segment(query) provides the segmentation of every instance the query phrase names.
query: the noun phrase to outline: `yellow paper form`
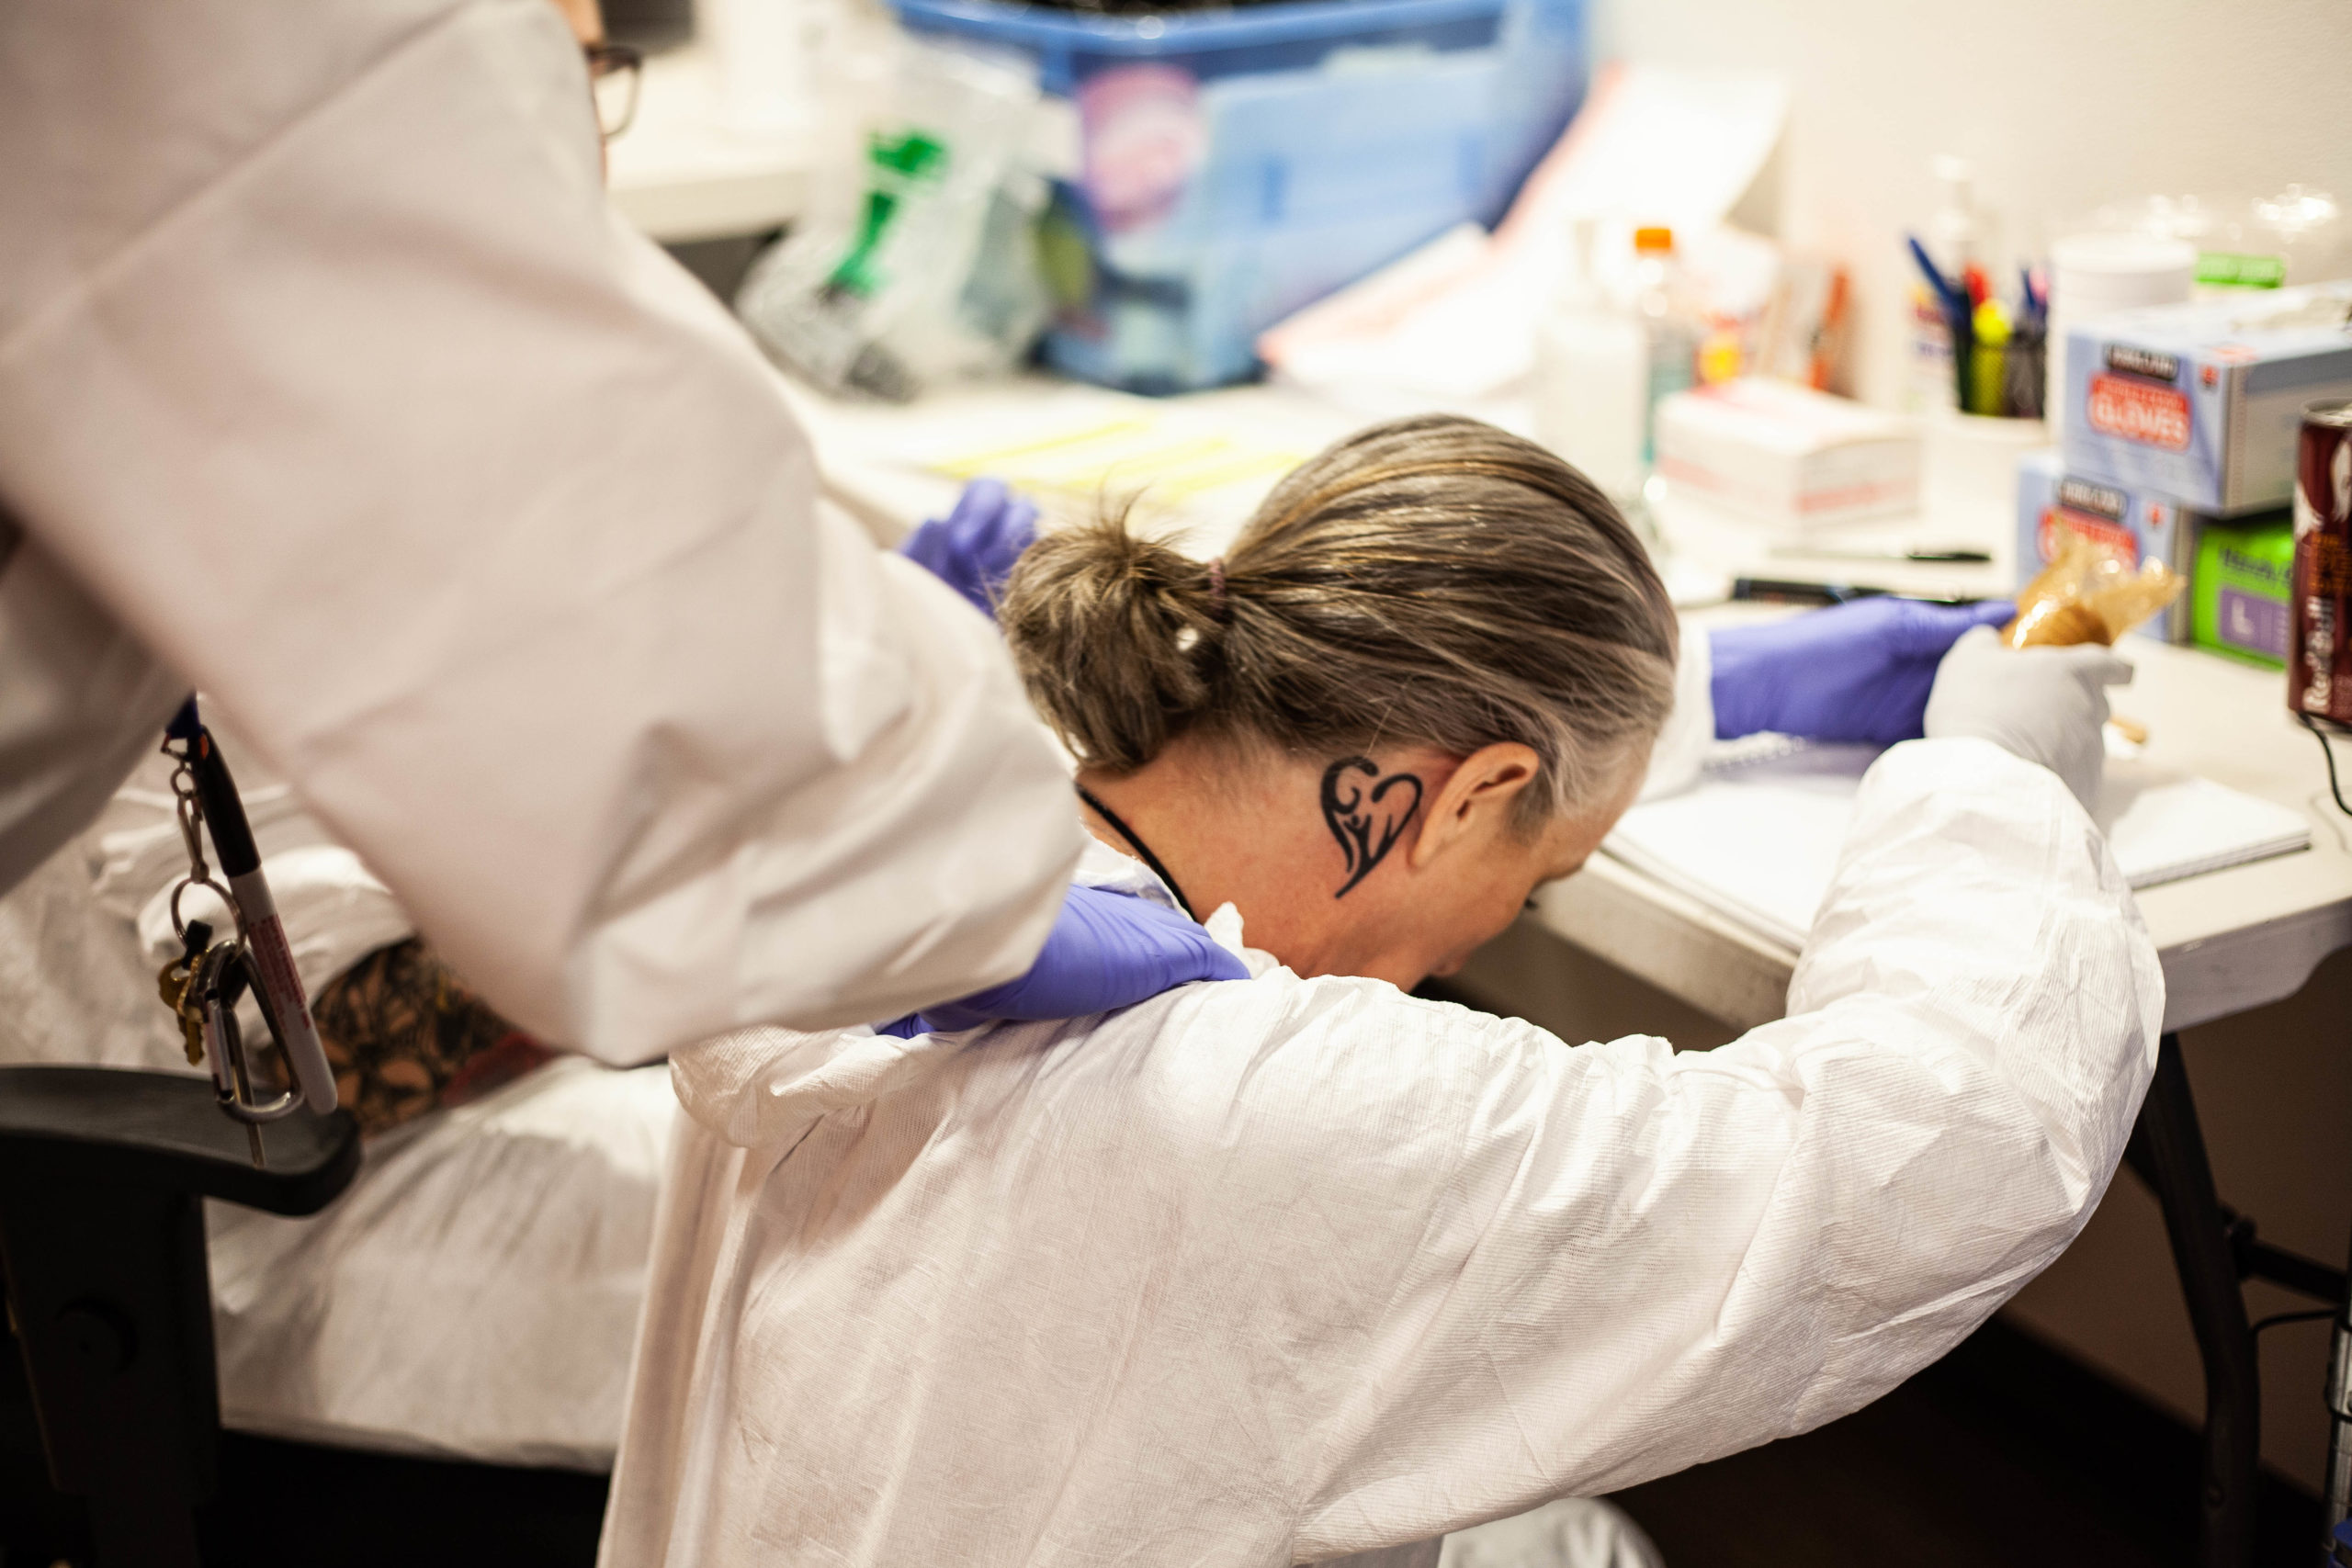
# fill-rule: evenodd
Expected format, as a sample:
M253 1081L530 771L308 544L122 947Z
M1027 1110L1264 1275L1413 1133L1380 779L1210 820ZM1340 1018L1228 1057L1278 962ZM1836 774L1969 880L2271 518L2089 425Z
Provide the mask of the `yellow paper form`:
M1139 494L1153 503L1176 507L1226 488L1275 477L1300 463L1306 454L1229 432L1182 428L1176 421L1143 416L1094 422L1010 444L947 451L927 458L926 468L960 480L989 475L1040 498L1049 494L1089 504L1103 498L1118 502Z

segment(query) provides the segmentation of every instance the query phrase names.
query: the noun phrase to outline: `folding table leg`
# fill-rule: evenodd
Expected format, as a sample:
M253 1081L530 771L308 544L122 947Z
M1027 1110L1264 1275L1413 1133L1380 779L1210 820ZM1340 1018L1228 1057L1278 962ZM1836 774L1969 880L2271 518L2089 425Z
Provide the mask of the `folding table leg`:
M2202 1361L2207 1394L2199 1562L2203 1568L2251 1568L2255 1548L2259 1454L2260 1392L2255 1342L2177 1034L2164 1034L2154 1075L2128 1151L2128 1161L2160 1200L2171 1247Z
M2347 1293L2337 1308L2332 1338L2330 1364L2325 1387L2325 1400L2330 1418L2330 1434L2326 1462L2323 1528L2330 1535L2352 1515L2352 1293ZM2352 1262L2347 1262L2347 1280L2352 1281Z

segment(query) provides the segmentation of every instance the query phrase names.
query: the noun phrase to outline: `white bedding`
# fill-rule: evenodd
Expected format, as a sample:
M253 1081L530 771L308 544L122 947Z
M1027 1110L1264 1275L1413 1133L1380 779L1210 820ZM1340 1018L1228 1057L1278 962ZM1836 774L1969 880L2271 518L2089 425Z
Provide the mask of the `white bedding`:
M481 1099L373 1139L355 1185L321 1216L293 1221L215 1203L207 1206L223 1416L230 1427L315 1441L511 1463L609 1469L617 1440L634 1326L643 1290L654 1198L676 1107L663 1066L620 1071L565 1057ZM141 953L133 918L168 874L169 855L132 866L101 847L169 818L144 773L102 820L0 901L0 1063L68 1062L189 1071L155 992L154 964ZM340 968L370 945L403 935L364 900L322 911L305 932L292 906L286 910L308 983L320 983L309 954L334 953ZM256 836L269 860L324 838L295 811L254 810ZM248 800L260 793L239 771Z
M224 1421L232 1427L348 1446L443 1453L500 1462L609 1470L620 1428L631 1342L643 1290L654 1200L676 1107L664 1066L619 1072L582 1058L563 1058L475 1102L431 1116L378 1140L355 1187L320 1217L295 1221L213 1202L207 1205Z

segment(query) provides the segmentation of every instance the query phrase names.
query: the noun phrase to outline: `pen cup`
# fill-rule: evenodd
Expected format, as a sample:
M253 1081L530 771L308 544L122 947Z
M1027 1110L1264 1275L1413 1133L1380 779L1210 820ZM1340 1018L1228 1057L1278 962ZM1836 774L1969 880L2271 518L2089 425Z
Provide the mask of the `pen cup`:
M2000 404L2008 417L2033 420L2043 420L2047 344L2045 336L2039 327L2027 327L2014 333L2005 349Z

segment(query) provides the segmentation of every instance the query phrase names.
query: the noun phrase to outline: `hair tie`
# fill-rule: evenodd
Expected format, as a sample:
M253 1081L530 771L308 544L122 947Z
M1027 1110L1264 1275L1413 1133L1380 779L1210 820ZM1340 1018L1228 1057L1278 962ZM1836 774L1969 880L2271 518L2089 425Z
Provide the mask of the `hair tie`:
M1226 596L1225 563L1221 556L1213 558L1207 563L1212 604L1218 613L1222 613Z

